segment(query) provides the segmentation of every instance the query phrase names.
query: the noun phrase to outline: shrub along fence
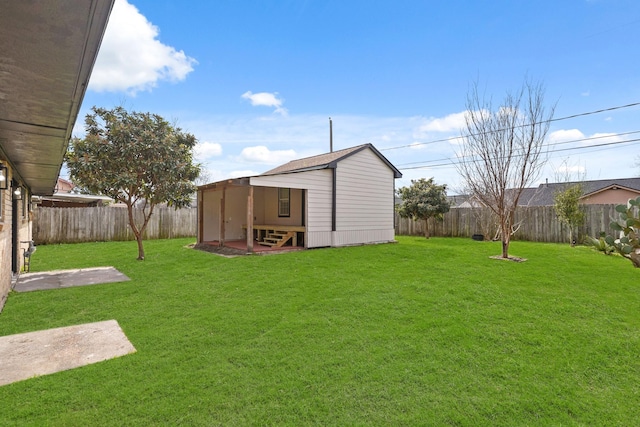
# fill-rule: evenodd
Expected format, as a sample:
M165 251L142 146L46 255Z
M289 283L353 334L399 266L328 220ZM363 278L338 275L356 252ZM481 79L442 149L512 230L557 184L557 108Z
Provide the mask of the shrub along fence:
M497 223L493 220L488 208L453 208L445 214L442 222L429 219L429 232L430 236L451 237L470 237L475 234L483 234L486 240L494 238L498 228ZM521 207L516 210L515 217L515 223L521 223L518 231L512 236L512 240L522 240L542 242L568 243L568 227L558 221L553 206L539 206L537 207ZM615 236L615 231L608 226L612 218L617 217L615 210L615 204L605 205L583 205L585 216L584 226L579 227L576 239L578 243L582 243L585 236L597 237L601 231ZM414 221L408 218L401 218L396 212L396 224L395 231L397 235L424 235L424 221Z
M59 208L39 207L34 211L33 228L33 238L36 244L73 243L99 241L115 241L136 240L129 224L127 208L105 207L73 208ZM196 236L197 218L197 209L176 209L163 207L155 209L144 234L144 239L154 239ZM137 208L134 214L141 224L142 211Z

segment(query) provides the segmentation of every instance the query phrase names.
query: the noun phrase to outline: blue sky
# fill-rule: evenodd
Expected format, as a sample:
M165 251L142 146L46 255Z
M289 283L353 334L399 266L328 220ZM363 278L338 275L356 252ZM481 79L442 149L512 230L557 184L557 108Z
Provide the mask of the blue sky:
M199 138L196 154L210 181L260 173L292 159L323 153L329 150L329 116L333 121L334 150L371 142L405 175L396 186L410 185L410 179L434 177L437 183L447 183L452 194L463 189L454 164L459 146L445 139L460 136L468 90L474 80L497 104L507 92L519 89L526 76L545 85L548 106L555 104L557 118L640 102L640 2L635 0L475 1L288 0L236 1L117 0L75 129L76 136L83 133L83 117L93 105L109 108L120 105L130 110L158 113ZM638 142L622 142L640 138L640 133L620 134L640 130L640 105L553 122L549 136L550 159L539 181L554 180L569 173L575 178L598 179L639 176Z

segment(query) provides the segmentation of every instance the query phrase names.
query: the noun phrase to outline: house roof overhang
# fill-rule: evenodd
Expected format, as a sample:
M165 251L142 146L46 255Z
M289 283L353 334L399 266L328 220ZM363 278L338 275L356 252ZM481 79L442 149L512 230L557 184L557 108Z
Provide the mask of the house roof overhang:
M89 204L97 202L112 203L115 201L109 197L105 196L85 194L65 193L55 193L50 196L36 196L33 200L37 203L43 200L57 201L64 202L72 202Z
M13 1L3 3L0 21L0 157L11 165L19 179L36 195L52 195L54 191L63 160L107 23L113 4L115 0L43 0L35 2Z

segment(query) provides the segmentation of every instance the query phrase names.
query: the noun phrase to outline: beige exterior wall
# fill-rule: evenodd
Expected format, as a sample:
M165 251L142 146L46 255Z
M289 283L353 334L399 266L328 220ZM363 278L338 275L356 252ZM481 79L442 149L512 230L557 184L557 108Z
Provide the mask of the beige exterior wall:
M582 203L587 204L626 204L629 199L634 199L640 196L640 192L630 190L622 188L616 189L608 189L594 194L588 197L581 200Z
M278 217L278 188L270 187L255 187L254 192L254 224L269 225L293 225L297 226L302 225L303 208L302 203L302 195L305 190L286 187L279 188L290 188L290 216L286 217Z
M224 190L225 198L225 240L238 240L246 237L245 231L242 226L246 224L246 210L248 194L248 187L230 187ZM210 190L202 192L203 214L203 232L202 241L212 241L219 240L220 236L220 204L223 194L223 190Z

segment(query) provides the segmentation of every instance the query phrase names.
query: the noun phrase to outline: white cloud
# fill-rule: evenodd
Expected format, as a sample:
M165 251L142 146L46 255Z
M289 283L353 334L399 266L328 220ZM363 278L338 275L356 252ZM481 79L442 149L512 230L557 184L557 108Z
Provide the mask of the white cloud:
M619 142L624 140L624 138L614 133L595 133L590 136L590 140L584 142L584 145L588 145L603 144Z
M465 143L466 142L466 138L461 136L459 137L452 137L448 138L448 142L452 145L457 146L459 146Z
M209 142L199 142L194 148L194 154L196 158L200 161L204 161L204 160L219 156L222 154L222 148L221 144L217 143Z
M614 133L596 133L586 136L584 133L577 129L570 129L568 130L559 130L549 134L549 140L551 144L562 143L573 141L583 146L597 145L621 141L625 140L620 136Z
M425 132L458 132L466 127L465 117L466 112L456 113L450 114L442 118L431 118L424 124L420 127L420 131Z
M125 91L132 95L139 91L150 90L155 87L159 81L169 81L174 82L184 80L192 70L197 61L184 53L162 43L157 39L159 32L158 28L151 23L140 13L136 7L124 0L116 0L114 4L97 59L91 77L89 87L95 91Z
M271 93L265 92L255 93L255 94L250 91L248 91L241 95L242 98L250 101L252 106L262 106L273 107L275 108L274 112L286 116L288 112L288 110L282 106L284 102L282 99L278 98L278 92Z
M576 129L571 129L567 130L559 130L552 132L548 135L548 139L552 144L555 143L577 140L585 138L585 136L580 130Z
M271 150L265 146L255 146L251 147L247 147L242 150L239 157L243 161L254 163L274 164L282 164L297 158L297 155L294 149L284 150Z

